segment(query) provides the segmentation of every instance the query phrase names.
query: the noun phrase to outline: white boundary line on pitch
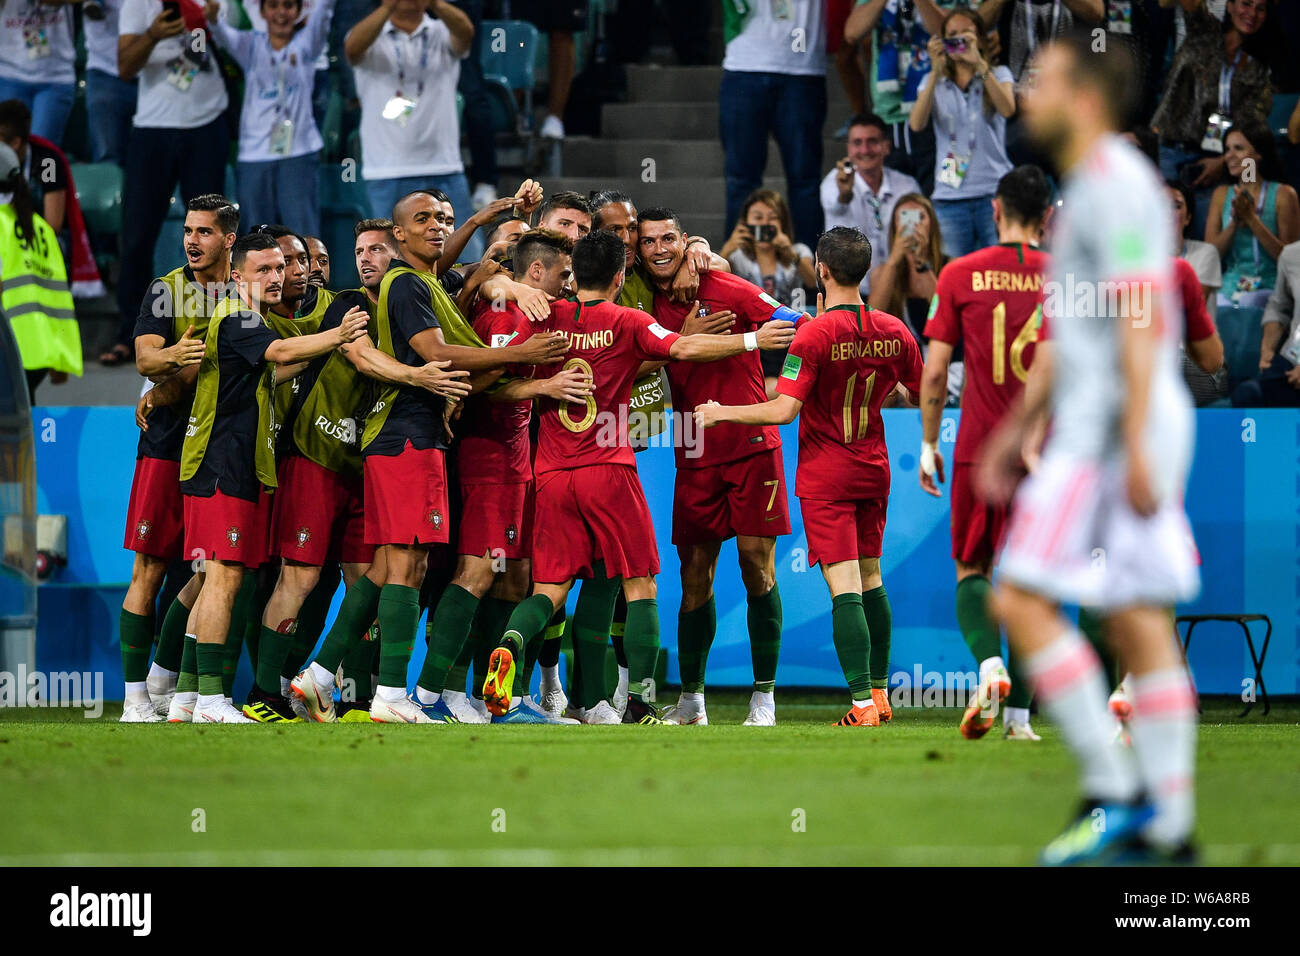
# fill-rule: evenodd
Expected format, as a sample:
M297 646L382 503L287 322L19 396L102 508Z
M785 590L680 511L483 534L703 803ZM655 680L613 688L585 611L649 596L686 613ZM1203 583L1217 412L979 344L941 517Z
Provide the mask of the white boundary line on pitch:
M310 865L353 866L415 866L518 865L535 866L582 865L603 866L678 865L687 854L762 856L779 865L787 854L795 864L807 852L835 851L835 847L694 846L690 847L591 848L560 850L544 848L435 850L261 851L232 850L111 853L61 853L0 856L0 867L27 866L298 866ZM874 848L873 853L883 862L899 865L949 865L957 858L976 858L989 865L1020 865L1037 855L1037 846L930 845L894 848ZM1211 844L1201 847L1206 865L1271 865L1300 862L1300 843L1275 843L1267 844Z

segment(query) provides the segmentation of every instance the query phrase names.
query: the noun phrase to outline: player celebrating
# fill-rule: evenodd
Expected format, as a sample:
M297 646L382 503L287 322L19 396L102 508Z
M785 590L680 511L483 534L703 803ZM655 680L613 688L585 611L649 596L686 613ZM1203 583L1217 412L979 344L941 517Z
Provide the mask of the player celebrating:
M979 666L979 684L959 724L962 737L978 740L992 727L1000 703L1005 703L1004 726L1007 739L1038 740L1029 725L1030 696L1025 680L1012 680L1002 657L1001 636L990 611L990 569L1006 517L1006 509L987 505L975 496L971 478L981 445L1022 392L1034 354L1041 309L1041 282L1048 258L1037 249L1052 195L1044 173L1037 166L1021 166L1001 178L992 204L1000 243L950 262L940 275L925 334L930 341L922 382L921 407L923 437L919 471L921 487L937 498L941 493L936 483L944 481L944 460L937 446L951 358L956 347L963 347L965 375L961 421L953 456L951 524L953 556L957 575L956 609L959 627Z
M320 238L313 236L304 237L310 259L310 269L307 281L312 285L322 289L328 289L330 282L330 257L326 246Z
M353 588L372 563L374 548L364 543L362 464L357 443L357 422L370 389L362 372L382 382L420 387L445 397L462 398L469 393L468 372L446 371L447 362L430 363L419 369L404 365L376 348L366 335L332 353L312 360L295 381L291 412L280 433L281 460L277 466L278 492L274 495L271 549L283 562L260 624L255 684L244 707L245 715L261 722L293 720L293 712L281 691L282 669L307 615L305 603L321 581L325 562L341 562L346 587ZM397 249L389 220L364 220L356 225L359 275L371 287L341 293L326 310L318 330L325 331L339 327L348 317L368 317L373 294ZM306 638L308 652L319 636L320 618Z
M678 641L682 688L678 704L668 720L683 724L707 724L704 685L707 657L717 629L713 584L721 543L735 535L741 575L748 597L748 623L754 680L746 726L775 725L774 687L780 644L782 609L775 577L775 537L790 533L780 436L775 426L747 427L732 425L698 437L696 443L675 442L676 476L672 537L680 556L682 588ZM640 257L654 287L654 316L666 329L687 334L697 328L710 333L743 335L774 318L798 322L804 315L780 304L750 283L726 272L702 272L694 305L675 304L667 295L686 255L686 239L677 216L667 209L646 209L638 217ZM668 372L675 410L685 416L709 400L737 406L763 402L766 397L762 367L756 352L709 364L669 363Z
M407 669L420 614L419 592L425 576L429 546L448 543L450 518L445 460L447 441L445 398L406 384L391 384L382 389L366 420L361 446L364 461L365 542L376 547L375 564L384 569L384 583L376 596L364 576L357 584L363 589L349 612L356 619L380 621L380 680L369 712L374 722L433 723L433 719L406 693ZM442 203L433 193L421 190L403 196L394 207L394 233L402 258L393 259L381 283L374 321L379 349L405 365L420 367L427 362L448 361L482 385L497 378L499 367L508 363L531 364L553 360L564 351L561 336L534 335L525 344L498 349L483 349L434 274L444 243ZM313 718L327 722L335 719L332 696L334 674L315 662L292 681L293 694L303 700ZM452 336L474 344L450 344L446 337Z
M484 626L495 642L515 605L527 595L532 534L529 500L533 486L528 433L534 396L582 404L591 390L580 371L572 370L551 377L507 387L491 397L482 394L471 401L459 426L464 434L457 453L463 506L458 528L458 558L455 576L437 604L431 629L432 641L416 690L416 699L434 718L455 723L459 718L442 698L448 673L464 646L476 613L486 614L490 620ZM516 280L558 298L569 281L572 243L559 233L536 229L521 238L512 250ZM493 348L526 341L534 332L534 324L514 303L506 302L503 308L481 301L473 318L476 333ZM557 723L525 698L493 722ZM495 583L498 589L489 606L482 603ZM513 371L531 378L531 366ZM506 561L498 583L497 560Z
M922 360L915 338L901 320L863 305L859 288L870 267L871 245L861 231L837 226L820 236L815 265L821 292L817 318L799 327L778 383L778 397L765 403L740 406L702 405L694 410L697 423L707 429L723 422L751 425L782 425L800 418L796 488L808 540L810 564L820 563L832 598L833 641L852 697L851 709L837 724L841 726L878 726L882 720L870 679L870 651L875 632L887 633L890 617L880 567L890 476L880 406L900 382L913 396L919 392Z
M565 601L575 577L593 575L599 566L610 577L619 577L629 605L625 645L630 671L630 696L625 722L660 723L651 700L653 671L658 651L658 618L654 575L658 572L658 557L650 517L624 424L634 378L643 362L671 360L712 361L759 348L783 348L792 339L793 325L776 321L743 336L679 335L658 325L648 314L614 304L625 276L625 244L610 232L597 231L575 243L572 260L577 301L556 302L546 328L560 331L569 344L562 367L580 369L592 379L595 392L581 405L543 400L536 466L537 482L533 570L534 594L517 607L497 648L492 653L482 693L491 712L503 715L510 707L515 668L526 643L543 628Z
M1195 703L1166 607L1194 596L1200 587L1191 533L1180 501L1191 459L1193 416L1177 359L1182 320L1173 278L1169 201L1152 167L1114 132L1132 91L1131 62L1119 44L1097 53L1087 34L1073 34L1042 49L1024 107L1027 129L1067 172L1064 208L1054 232L1052 268L1044 307L1052 338L1051 431L1038 464L1018 490L1002 553L995 604L1041 703L1082 764L1085 805L1077 819L1043 851L1044 862L1056 865L1121 858L1129 852L1146 859L1186 859L1194 816ZM1101 609L1109 638L1132 673L1134 754L1111 745L1114 726L1106 708L1106 686L1094 651L1057 608L1063 601ZM1036 369L1021 410L991 437L978 478L993 500L1006 500L1015 486L1020 448L1027 428L1048 405L1048 395L1035 389Z
M140 436L126 524L124 548L135 552L130 584L121 610L120 635L123 670L126 683L122 722L157 722L165 719L180 667L184 625L165 627L153 665L148 664L154 636L154 608L169 562L183 557L183 508L179 480L181 452L191 395L184 402L159 409ZM185 376L190 387L196 378L209 316L228 291L229 252L238 228L238 210L226 197L208 193L187 202L184 229L186 264L155 280L141 307L134 334L137 368L141 375L157 379L189 368Z
M239 295L222 301L211 318L183 450L180 477L185 506L186 550L204 557L203 585L191 613L191 632L195 634L199 687L192 713L194 722L247 723L251 720L231 706L222 692L223 647L235 598L246 568L258 567L266 558L269 512L263 488L276 487L271 390L276 382L297 373L307 360L329 352L365 333L365 317L348 317L336 330L282 340L264 323L264 312L280 298L285 261L274 238L256 232L236 240L231 249L231 276Z

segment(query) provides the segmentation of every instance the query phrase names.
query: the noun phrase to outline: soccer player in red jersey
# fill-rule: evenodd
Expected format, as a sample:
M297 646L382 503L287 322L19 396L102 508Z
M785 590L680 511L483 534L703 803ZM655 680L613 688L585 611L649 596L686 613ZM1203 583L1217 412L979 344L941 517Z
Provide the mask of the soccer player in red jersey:
M416 702L448 723L459 720L447 702L441 700L448 672L463 649L476 613L490 590L496 588L490 609L497 624L493 637L502 629L515 605L527 596L532 545L532 469L529 434L533 397L584 403L591 390L582 373L572 369L547 378L532 380L534 366L518 366L506 370L522 380L500 388L494 396L480 395L471 399L457 427L463 435L458 451L462 509L459 522L456 572L434 611L429 650L416 689ZM558 299L569 282L572 242L560 233L539 229L525 234L512 249L515 279ZM538 327L513 303L506 301L502 307L480 300L473 319L475 333L493 349L525 342ZM520 695L499 722L557 723Z
M734 536L748 603L747 616L754 680L746 726L775 725L774 685L781 639L782 609L775 577L775 537L791 533L779 433L775 426L728 426L675 443L676 473L672 538L680 556L682 592L677 639L683 692L669 720L680 724L707 724L704 690L707 657L717 629L713 582L722 542ZM676 214L664 208L642 209L637 219L640 257L654 288L654 316L671 331L745 335L774 318L797 322L805 318L745 280L725 272L702 271L694 305L671 300L672 283L687 254L686 237ZM674 411L686 416L706 401L741 406L765 401L764 375L757 350L714 363L671 362L667 367Z
M919 393L922 362L918 343L903 321L864 305L858 288L870 267L871 245L858 229L837 227L824 233L818 243L816 268L825 308L819 303L818 318L799 327L777 386L778 398L760 404L725 406L710 403L695 408L696 421L705 429L726 422L750 425L785 424L800 418L796 487L808 542L810 563L820 563L832 598L833 641L852 696L852 708L837 724L844 726L878 726L882 719L871 688L869 663L872 627L889 628L889 612L879 564L888 500L890 470L880 407L900 383L913 396ZM868 600L874 607L870 617L866 610Z
M653 670L658 651L658 617L654 576L658 571L658 557L651 520L626 433L632 384L643 362L671 360L712 361L741 353L749 347L782 348L792 339L793 325L776 321L747 336L679 335L659 325L646 313L614 304L625 276L625 248L619 237L599 230L575 243L572 261L577 301L556 302L545 328L561 332L569 344L562 365L538 369L541 376L565 369L579 369L591 379L595 391L581 404L543 400L535 471L537 478L532 596L517 606L499 646L492 653L483 692L490 711L501 715L510 707L514 670L527 641L541 631L564 602L575 578L593 576L601 563L608 576L622 578L629 611L625 639L631 682L626 723L659 723L653 703Z
M1030 691L1009 657L1010 671L1002 656L1002 636L989 608L991 564L1007 517L1007 508L987 504L974 493L972 475L982 444L1022 393L1034 355L1041 314L1042 284L1047 256L1037 248L1051 200L1051 189L1041 168L1019 166L1001 179L992 205L1000 243L951 261L940 274L925 333L930 342L922 383L921 404L923 439L919 474L922 489L938 498L944 477L944 459L938 444L950 362L957 347L964 349L964 377L961 419L953 455L951 516L952 555L956 565L956 611L959 628L979 667L979 682L960 723L960 732L966 739L979 739L991 729L1001 704L1006 738L1037 741L1029 722Z
M234 601L246 570L264 562L269 544L269 503L263 488L276 486L271 407L273 385L299 373L310 359L324 355L364 334L365 315L346 317L338 327L327 332L281 339L264 321L264 312L280 298L285 269L284 258L274 238L256 232L236 240L231 249L231 276L238 294L223 301L212 314L182 453L181 487L184 497L186 552L204 557L203 584L190 615L191 632L195 635L199 685L191 713L193 722L246 723L251 721L227 702L222 691L224 647Z
M344 599L357 592L352 612L380 621L380 676L369 714L374 722L417 723L436 722L406 694L407 669L420 614L419 590L425 578L430 545L449 543L449 513L445 459L448 437L446 398L407 384L393 384L383 389L368 416L362 440L365 498L365 542L376 546L375 562ZM497 379L500 367L513 363L536 364L562 355L563 339L537 333L525 344L498 349L483 348L440 284L435 271L444 246L447 214L439 195L419 189L397 200L392 220L401 258L393 259L381 283L373 321L378 348L407 366L422 366L429 362L450 361L455 369L471 372L471 384L478 389ZM302 700L314 720L334 721L333 675L315 662L292 681L293 694Z
M121 722L157 722L165 719L181 667L187 605L174 600L175 612L168 608L155 660L148 663L154 635L155 605L169 562L183 556L183 507L179 481L181 451L189 403L160 409L140 436L126 523L124 547L135 553L130 582L120 614L120 642L126 688ZM137 371L155 380L180 376L190 396L203 352L203 337L210 314L225 295L229 274L229 251L238 228L239 214L233 203L222 195L209 194L189 200L184 225L185 265L154 281L141 306L134 332Z

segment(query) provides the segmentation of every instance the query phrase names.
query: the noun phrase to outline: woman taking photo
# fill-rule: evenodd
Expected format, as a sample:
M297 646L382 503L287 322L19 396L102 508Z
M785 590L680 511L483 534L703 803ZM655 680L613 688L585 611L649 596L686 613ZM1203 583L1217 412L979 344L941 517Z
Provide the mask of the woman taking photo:
M1283 247L1300 238L1300 206L1295 189L1276 180L1279 170L1273 138L1266 126L1247 123L1231 128L1225 139L1225 168L1231 183L1218 186L1212 196L1205 237L1218 251L1222 259L1223 274L1218 303L1243 307L1264 307L1277 281L1277 258Z
M780 193L769 189L759 189L751 193L743 204L738 222L719 254L729 262L733 273L759 287L782 304L799 308L792 300L796 289L815 288L817 283L811 250L805 245L791 241L792 224L788 206Z
M944 18L940 36L931 37L928 49L934 68L924 81L908 122L914 133L933 123L936 143L933 201L936 221L941 227L945 253L952 259L998 242L990 204L1000 178L1013 168L1006 152L1006 122L1016 112L1012 74L1005 66L989 66L983 23L975 12L955 9Z
M923 195L913 193L900 198L891 217L889 232L889 258L871 269L869 304L872 309L883 311L902 319L920 343L930 303L935 291L938 274L947 260L942 251L943 239L932 205Z

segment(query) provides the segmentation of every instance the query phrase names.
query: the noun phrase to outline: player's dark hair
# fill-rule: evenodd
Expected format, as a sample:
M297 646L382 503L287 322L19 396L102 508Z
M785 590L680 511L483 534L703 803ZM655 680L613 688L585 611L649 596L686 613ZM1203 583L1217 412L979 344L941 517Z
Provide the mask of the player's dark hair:
M684 233L681 221L675 211L666 207L651 207L638 212L638 223L656 221L672 221L679 233Z
M278 242L276 238L265 232L254 231L236 239L231 248L231 267L233 271L242 267L248 253L258 251L279 250Z
M1159 137L1148 125L1137 125L1130 128L1127 132L1135 138L1139 149L1153 164L1159 166Z
M24 102L18 99L0 100L0 140L8 140L18 138L25 142L29 139L31 130L32 114L30 110Z
M492 224L485 240L485 247L490 246L498 240L500 231L507 226L514 222L524 222L526 225L526 220L516 216L508 216L497 220Z
M624 267L626 259L624 242L611 232L594 229L574 244L572 254L572 268L576 288L589 290L607 288Z
M1195 208L1193 192L1187 185L1176 179L1166 179L1165 184L1168 189L1178 192L1182 198L1184 206L1188 213L1188 221L1182 228L1180 233L1185 239L1193 223Z
M575 245L566 236L553 230L539 229L525 234L515 243L512 256L513 260L513 271L517 276L526 271L534 261L541 260L545 268L550 269L560 256L571 256Z
M377 231L384 233L385 242L395 253L399 250L393 231L393 220L382 218L370 218L361 220L354 225L354 241L360 237L364 232Z
M249 234L261 233L277 240L288 237L296 238L302 246L304 252L310 257L309 247L303 235L282 224L265 224L254 227Z
M835 282L844 286L859 286L870 268L872 256L871 242L860 230L845 226L837 226L823 233L818 241L816 252L817 261L825 264Z
M537 222L541 222L553 211L557 209L571 209L584 213L590 217L593 213L592 207L587 199L577 192L569 191L560 191L551 196L542 203L537 212Z
M1108 41L1098 52L1091 30L1078 25L1052 41L1071 55L1070 80L1076 86L1083 86L1097 91L1108 111L1112 127L1117 130L1127 129L1135 111L1140 85L1132 80L1137 75L1136 64L1127 44Z
M858 113L850 117L847 128L850 130L857 126L861 126L874 127L880 131L882 135L888 137L890 132L888 125L880 116L874 113Z
M995 195L1001 202L1003 214L1013 221L1023 225L1036 226L1041 224L1051 201L1051 188L1043 170L1036 165L1026 164L1017 167L1002 177L998 184Z
M224 235L238 232L240 217L238 209L232 201L223 195L215 193L210 193L193 197L186 204L186 212L210 212L215 213L218 224Z
M601 210L606 206L613 204L627 204L635 213L636 205L628 194L618 189L607 189L598 191L592 191L589 195L589 201L592 212L593 220L592 226L595 230L601 228L600 218Z

